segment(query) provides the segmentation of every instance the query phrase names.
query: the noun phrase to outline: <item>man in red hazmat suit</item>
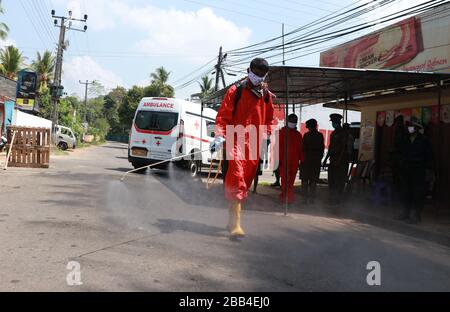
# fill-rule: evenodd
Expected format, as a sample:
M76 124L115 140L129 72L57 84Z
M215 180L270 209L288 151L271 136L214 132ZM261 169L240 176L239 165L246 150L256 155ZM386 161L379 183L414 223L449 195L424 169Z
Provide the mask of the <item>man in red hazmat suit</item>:
M268 62L261 58L257 58L252 61L248 70L248 76L241 84L231 86L226 94L216 117L215 138L210 147L211 152L221 148L225 141L225 149L227 164L227 168L225 180L225 197L230 202L228 229L232 237L238 237L246 235L240 225L240 215L243 203L246 199L259 164L261 142L264 130L270 132L270 128L273 118L273 112L272 95L264 82L269 70Z
M281 187L282 191L280 195L280 199L282 203L285 203L287 194L287 200L290 205L294 199L294 182L298 171L299 165L304 159L303 152L302 135L297 129L298 117L294 114L288 115L288 125L280 130L279 137L279 163L281 182ZM287 172L287 184L286 181L286 144L288 145ZM288 141L286 142L286 130L288 133Z

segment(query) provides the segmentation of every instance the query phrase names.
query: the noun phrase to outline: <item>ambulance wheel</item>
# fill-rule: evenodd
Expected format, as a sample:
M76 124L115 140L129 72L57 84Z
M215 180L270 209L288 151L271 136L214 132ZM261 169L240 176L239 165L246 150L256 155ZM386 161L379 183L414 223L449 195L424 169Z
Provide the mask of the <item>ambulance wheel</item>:
M191 177L194 178L197 176L200 169L200 161L198 160L190 160L188 167L190 172Z
M136 163L132 163L132 165L134 168L135 169L141 168L144 165ZM136 171L136 173L140 173L141 174L146 172L148 168L149 167L146 167L140 170Z

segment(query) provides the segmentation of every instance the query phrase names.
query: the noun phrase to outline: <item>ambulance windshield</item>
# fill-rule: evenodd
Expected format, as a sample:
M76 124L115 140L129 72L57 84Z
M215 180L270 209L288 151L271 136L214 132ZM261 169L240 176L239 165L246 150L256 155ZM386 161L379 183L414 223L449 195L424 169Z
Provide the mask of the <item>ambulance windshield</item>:
M163 131L168 131L172 129L177 125L178 119L178 113L167 112L147 111L139 111L136 116L136 120L135 122L137 127L142 130Z

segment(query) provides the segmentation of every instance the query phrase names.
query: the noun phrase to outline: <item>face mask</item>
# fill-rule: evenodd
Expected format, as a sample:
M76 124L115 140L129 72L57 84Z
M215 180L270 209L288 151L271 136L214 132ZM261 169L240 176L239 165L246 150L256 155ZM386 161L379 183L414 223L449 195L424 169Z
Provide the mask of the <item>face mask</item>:
M250 71L248 76L251 82L254 86L259 86L265 79L267 75L267 74L263 77L258 76L251 71Z
M296 129L297 128L297 124L292 122L288 122L288 127L292 129Z
M334 129L335 129L339 127L339 124L334 122L333 121L332 126Z
M415 133L415 127L408 127L408 132L411 134Z

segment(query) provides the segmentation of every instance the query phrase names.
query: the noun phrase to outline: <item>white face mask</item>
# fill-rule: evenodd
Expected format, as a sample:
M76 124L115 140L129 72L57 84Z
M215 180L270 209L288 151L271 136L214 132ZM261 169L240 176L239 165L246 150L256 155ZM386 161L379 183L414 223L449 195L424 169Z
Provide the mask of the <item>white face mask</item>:
M408 132L411 134L415 133L415 127L410 127L412 126L408 127Z
M259 86L265 79L267 75L267 73L264 77L260 77L252 72L253 71L249 71L249 75L248 76L251 82L254 86Z
M288 123L288 127L292 129L296 129L297 127L297 123L289 122Z

